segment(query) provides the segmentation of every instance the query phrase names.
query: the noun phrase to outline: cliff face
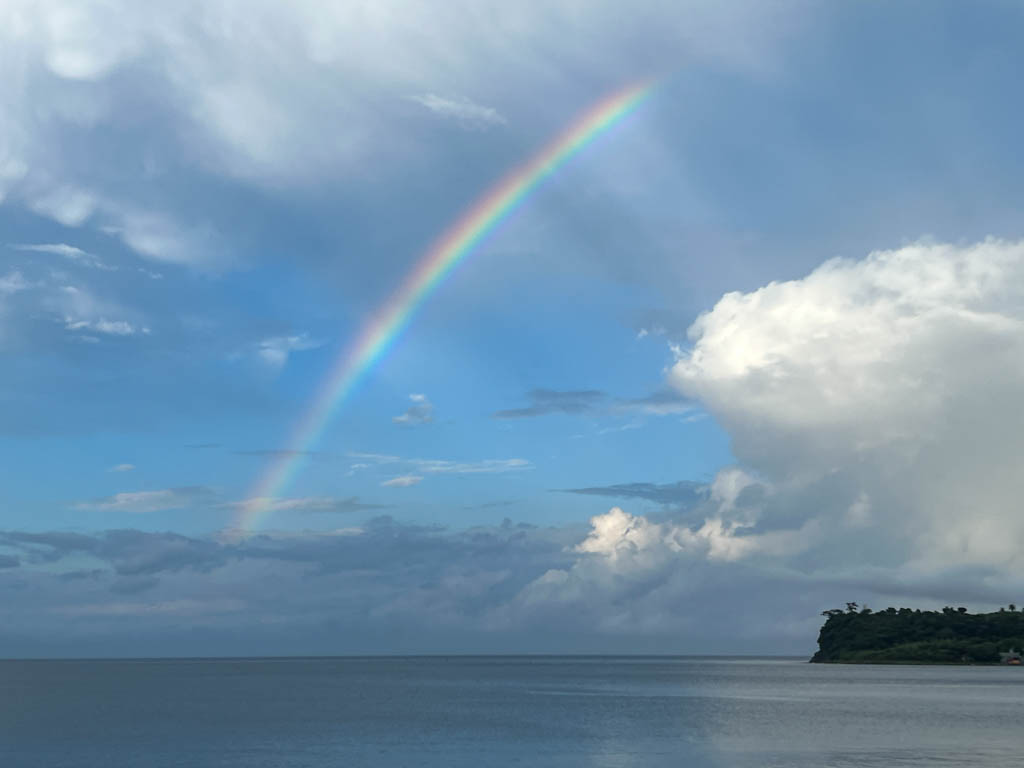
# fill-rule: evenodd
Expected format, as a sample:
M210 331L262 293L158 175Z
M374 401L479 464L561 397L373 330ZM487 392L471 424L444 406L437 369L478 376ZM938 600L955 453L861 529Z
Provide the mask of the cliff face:
M859 610L851 603L847 610L825 611L827 618L819 633L818 641L819 649L811 662L884 663L1000 663L1003 654L1011 649L1024 650L1024 613L1013 610L982 614L970 614L964 609L947 608L942 611L919 611L891 608L876 613L867 609Z

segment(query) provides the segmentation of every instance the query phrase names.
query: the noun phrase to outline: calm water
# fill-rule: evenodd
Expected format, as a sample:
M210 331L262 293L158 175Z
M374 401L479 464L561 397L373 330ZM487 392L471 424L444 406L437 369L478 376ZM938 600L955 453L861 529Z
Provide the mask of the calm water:
M455 658L161 661L0 661L0 764L5 768L221 767L366 766L697 766L1022 766L1024 760L1024 668L817 666L791 660L664 658Z

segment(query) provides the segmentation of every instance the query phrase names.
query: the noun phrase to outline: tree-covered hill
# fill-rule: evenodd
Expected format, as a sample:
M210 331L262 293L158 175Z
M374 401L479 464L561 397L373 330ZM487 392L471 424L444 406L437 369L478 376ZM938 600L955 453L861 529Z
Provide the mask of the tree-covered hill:
M1017 611L1014 605L994 613L971 614L964 608L945 607L941 612L890 608L876 612L848 602L846 610L834 609L822 613L827 617L818 637L819 651L812 657L811 662L879 663L999 663L1007 652L1024 650L1024 612Z

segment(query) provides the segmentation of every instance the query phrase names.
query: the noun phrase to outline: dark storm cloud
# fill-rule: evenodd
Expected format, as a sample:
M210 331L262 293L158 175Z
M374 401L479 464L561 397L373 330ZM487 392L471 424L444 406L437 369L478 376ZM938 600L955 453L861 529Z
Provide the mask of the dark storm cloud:
M8 555L0 555L0 569L6 569L17 568L20 564L20 560L16 557Z
M556 489L560 492L625 499L635 498L657 502L663 504L678 504L693 503L705 500L708 494L707 485L690 481L682 481L672 484L659 484L640 482L569 489Z
M545 389L534 389L527 393L527 398L531 404L525 407L501 410L493 414L495 418L507 419L532 417L556 413L569 414L578 414L591 411L606 398L606 393L596 390L577 390L561 391Z

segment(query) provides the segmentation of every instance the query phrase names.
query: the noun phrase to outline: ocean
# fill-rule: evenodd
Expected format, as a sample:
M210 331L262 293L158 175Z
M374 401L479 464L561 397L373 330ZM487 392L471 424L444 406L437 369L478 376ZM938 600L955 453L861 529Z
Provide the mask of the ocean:
M619 657L454 657L275 659L0 661L0 765L4 768L116 768L122 766L213 768L488 766L587 766L614 768L638 766L836 768L848 766L1024 766L1024 669L999 667L863 666L811 665L802 660L769 658Z

